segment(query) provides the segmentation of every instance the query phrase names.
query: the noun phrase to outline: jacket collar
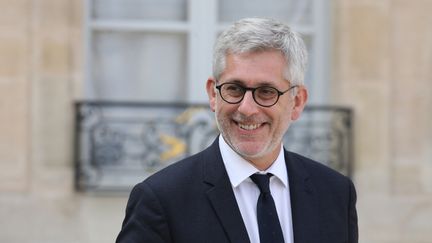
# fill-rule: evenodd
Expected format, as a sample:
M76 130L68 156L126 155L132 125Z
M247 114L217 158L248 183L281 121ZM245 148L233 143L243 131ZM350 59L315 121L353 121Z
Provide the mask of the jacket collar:
M204 182L210 187L207 191L207 196L225 231L230 241L234 243L246 243L250 242L238 205L221 156L217 138L210 147L203 151L204 175ZM294 238L295 243L315 243L317 239L320 239L318 201L310 176L303 162L304 158L293 153L285 151L285 159L289 177L291 204Z
M225 231L231 243L248 243L250 242L242 217L237 203L234 194L232 187L222 160L217 139L208 149L206 149L203 154L204 172L204 182L210 187L207 191L207 196Z

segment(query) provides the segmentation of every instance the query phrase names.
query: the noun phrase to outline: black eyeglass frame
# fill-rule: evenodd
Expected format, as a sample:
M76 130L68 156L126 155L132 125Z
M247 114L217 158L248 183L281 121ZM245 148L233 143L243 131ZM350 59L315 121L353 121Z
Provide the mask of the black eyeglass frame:
M217 85L214 87L218 90L221 97L224 101L230 104L239 104L244 98L247 91L251 91L252 92L252 96L256 104L257 104L263 107L270 107L275 105L278 101L280 97L280 96L297 87L299 87L298 85L294 85L290 87L286 90L285 91L281 91L274 87L270 86L266 86L266 85L253 88L249 87L246 87L240 84L232 82L228 82ZM274 89L277 93L278 94L276 98L274 103L270 105L266 105L260 104L257 100L255 96L255 91L261 88L267 88ZM231 102L227 100L223 97L221 89L225 84L235 85L242 89L243 93L243 94L240 100L236 102Z

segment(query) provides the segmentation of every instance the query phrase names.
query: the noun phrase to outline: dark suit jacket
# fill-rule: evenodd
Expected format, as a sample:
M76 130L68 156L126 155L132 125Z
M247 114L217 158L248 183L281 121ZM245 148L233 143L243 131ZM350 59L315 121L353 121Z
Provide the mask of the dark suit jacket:
M151 176L144 181L135 186L130 195L126 210L126 214L121 231L117 239L116 243L166 243L170 242L181 243L248 243L249 239L226 171L223 163L217 140L209 148L193 156L176 163ZM285 157L289 178L294 238L295 243L358 243L358 237L355 190L351 180L318 163L294 153L285 151Z

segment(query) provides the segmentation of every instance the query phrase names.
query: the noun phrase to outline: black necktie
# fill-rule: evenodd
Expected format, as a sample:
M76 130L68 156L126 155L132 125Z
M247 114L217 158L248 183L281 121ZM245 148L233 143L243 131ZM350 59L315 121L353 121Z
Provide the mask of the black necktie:
M260 239L260 243L284 243L283 235L280 223L278 217L274 201L270 191L269 184L269 179L273 175L269 173L267 174L254 174L250 176L252 180L259 188L261 193L258 199L257 206L257 216L259 231Z

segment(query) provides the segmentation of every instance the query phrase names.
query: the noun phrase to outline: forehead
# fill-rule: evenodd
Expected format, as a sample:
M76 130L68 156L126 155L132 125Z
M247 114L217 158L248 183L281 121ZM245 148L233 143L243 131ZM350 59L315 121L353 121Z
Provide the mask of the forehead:
M271 50L269 51L265 51L234 54L227 54L225 69L220 78L222 82L235 81L247 84L273 84L275 85L282 82L287 82L285 79L286 61L281 51Z

